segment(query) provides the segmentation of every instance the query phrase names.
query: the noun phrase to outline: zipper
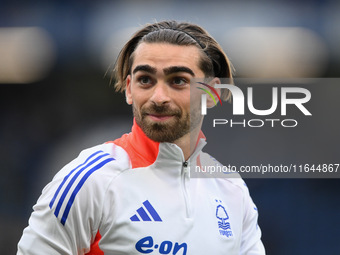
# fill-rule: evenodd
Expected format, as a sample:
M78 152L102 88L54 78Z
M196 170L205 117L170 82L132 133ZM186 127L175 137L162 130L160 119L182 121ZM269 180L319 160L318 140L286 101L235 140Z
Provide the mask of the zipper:
M189 188L190 172L189 174L190 169L189 162L190 162L190 158L196 158L196 156L201 150L206 143L207 142L200 142L197 146L194 153L192 154L188 160L185 160L182 150L181 149L182 157L182 162L181 183L185 206L186 212L186 218L192 218L192 209Z
M189 180L188 173L188 161L184 161L182 167L182 171L181 175L182 181L182 187L183 191L184 199L186 210L186 218L190 218L191 216L191 207L190 198L188 190L188 178Z
M183 163L183 170L187 169L188 163L189 162L185 161Z

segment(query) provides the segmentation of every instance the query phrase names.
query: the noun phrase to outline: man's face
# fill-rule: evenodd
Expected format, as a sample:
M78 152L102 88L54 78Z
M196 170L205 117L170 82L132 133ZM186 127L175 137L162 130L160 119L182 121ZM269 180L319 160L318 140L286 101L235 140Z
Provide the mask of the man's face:
M159 142L174 142L196 128L200 128L202 123L202 117L199 110L199 104L197 104L197 110L193 111L190 117L190 96L193 97L190 93L190 80L194 78L203 78L204 74L198 66L200 58L200 53L198 48L194 46L181 46L163 43L141 43L136 49L134 53L131 73L127 78L127 87L126 92L127 102L133 106L133 113L137 123L148 137ZM197 102L200 102L200 93L197 92Z

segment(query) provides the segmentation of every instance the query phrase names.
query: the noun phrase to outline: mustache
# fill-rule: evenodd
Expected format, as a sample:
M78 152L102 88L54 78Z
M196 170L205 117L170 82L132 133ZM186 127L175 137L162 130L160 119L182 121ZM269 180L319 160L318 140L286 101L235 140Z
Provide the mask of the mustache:
M182 114L182 112L178 109L172 109L167 105L160 105L162 106L156 105L152 105L148 107L141 110L141 114L143 117L147 115L164 115L164 116L168 115L180 117Z

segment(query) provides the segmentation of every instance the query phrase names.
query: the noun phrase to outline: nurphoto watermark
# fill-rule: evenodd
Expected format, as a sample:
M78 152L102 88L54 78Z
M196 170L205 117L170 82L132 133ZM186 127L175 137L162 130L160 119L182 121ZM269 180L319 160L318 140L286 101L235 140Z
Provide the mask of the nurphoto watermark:
M191 81L191 116L193 120L197 120L199 115L204 120L202 129L207 141L207 150L217 157L208 166L199 166L195 169L190 169L193 177L234 177L241 176L245 178L340 178L339 163L339 148L340 136L338 132L340 128L340 118L338 111L340 104L338 97L340 93L340 79L335 78L323 79L319 78L311 79L233 79L198 79ZM194 140L191 144L196 144Z

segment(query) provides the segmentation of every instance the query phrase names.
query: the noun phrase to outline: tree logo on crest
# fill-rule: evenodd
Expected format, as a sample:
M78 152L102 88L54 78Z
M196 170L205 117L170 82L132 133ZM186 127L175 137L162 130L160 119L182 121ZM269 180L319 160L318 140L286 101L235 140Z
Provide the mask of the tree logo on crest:
M229 237L233 236L232 229L231 231L231 226L229 221L229 217L225 208L220 204L219 204L216 209L216 216L219 221L218 222L218 227L220 235L225 236L229 238ZM220 200L216 200L216 202L221 202Z

